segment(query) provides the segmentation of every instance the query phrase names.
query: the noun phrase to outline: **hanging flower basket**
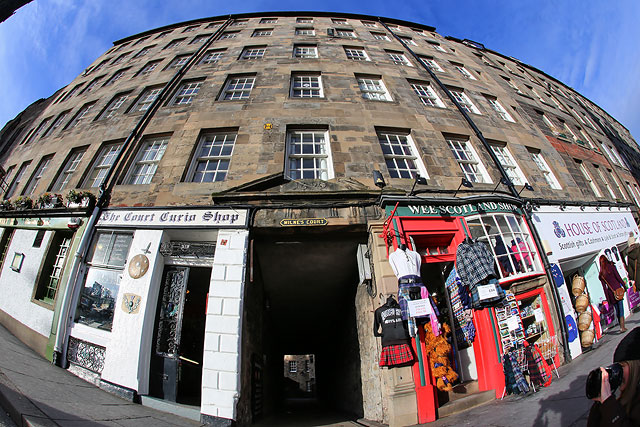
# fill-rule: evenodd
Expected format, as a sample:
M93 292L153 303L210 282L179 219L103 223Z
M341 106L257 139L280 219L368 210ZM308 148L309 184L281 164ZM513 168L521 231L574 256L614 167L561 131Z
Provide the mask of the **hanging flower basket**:
M42 209L51 209L58 208L63 206L63 197L59 194L54 194L46 193L39 197L37 201L37 205Z
M70 190L67 196L67 208L92 208L95 204L96 198L94 194L90 192L86 191L80 191Z
M15 203L15 207L19 210L25 210L32 209L33 207L33 200L30 198L25 196L21 196L16 199Z

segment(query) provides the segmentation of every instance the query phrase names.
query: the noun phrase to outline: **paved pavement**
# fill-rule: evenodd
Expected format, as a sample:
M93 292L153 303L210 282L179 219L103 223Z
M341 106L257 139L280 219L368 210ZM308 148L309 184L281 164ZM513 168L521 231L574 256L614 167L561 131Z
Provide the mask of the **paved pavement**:
M502 400L496 400L462 413L457 414L423 425L430 427L453 426L502 426L535 427L550 426L569 427L586 426L588 414L592 402L585 397L585 384L588 373L593 369L600 366L606 366L612 363L613 353L620 340L626 335L616 331L620 330L616 325L611 332L607 332L598 343L593 346L592 350L582 355L570 363L559 368L560 379L553 373L553 381L550 386L524 396L520 395L507 396ZM630 330L640 325L640 313L635 313L627 319L626 327Z
M15 423L20 426L62 426L66 427L121 426L151 426L155 427L176 426L199 426L198 422L123 400L84 381L67 371L51 364L28 348L0 325L0 405L4 407ZM496 400L476 408L427 424L428 427L451 426L581 426L585 425L591 401L584 396L584 386L587 375L594 367L610 365L614 349L624 335L616 332L607 334L592 349L568 365L559 368L560 379L555 376L551 385L527 396L506 396L504 400ZM628 317L627 326L631 329L640 325L640 312ZM3 424L11 426L10 421ZM0 425L4 422L0 416Z
M18 426L40 426L44 427L59 426L69 427L126 426L164 427L173 426L197 426L202 425L194 421L121 399L77 377L66 370L59 368L35 353L0 325L0 403Z

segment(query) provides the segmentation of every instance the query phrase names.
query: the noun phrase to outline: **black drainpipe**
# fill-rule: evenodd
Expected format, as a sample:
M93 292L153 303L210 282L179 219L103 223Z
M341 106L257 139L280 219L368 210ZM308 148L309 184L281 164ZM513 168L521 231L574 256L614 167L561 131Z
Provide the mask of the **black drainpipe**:
M520 195L495 154L477 126L469 115L461 106L453 96L449 90L440 80L436 75L402 39L397 35L383 22L382 17L377 19L381 24L414 58L421 67L428 72L430 76L447 95L454 104L479 139L500 173L512 196L524 201ZM532 224L530 203L523 206L523 211L528 223L532 225L530 229L536 245L540 250L541 259L543 262L547 279L552 290L554 302L560 313L560 317L559 322L563 340L563 352L566 362L571 360L568 344L568 334L567 327L565 323L565 315L559 294L553 278L550 271L550 264L545 252L541 239L536 229Z

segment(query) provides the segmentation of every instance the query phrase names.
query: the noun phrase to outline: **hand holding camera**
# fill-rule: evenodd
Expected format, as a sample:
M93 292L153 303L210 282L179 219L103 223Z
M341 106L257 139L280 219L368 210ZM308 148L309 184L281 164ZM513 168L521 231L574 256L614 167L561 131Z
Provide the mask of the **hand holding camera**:
M588 374L586 385L586 394L588 398L601 403L603 402L613 394L623 382L623 369L621 363L615 363L604 368L602 367L595 369Z

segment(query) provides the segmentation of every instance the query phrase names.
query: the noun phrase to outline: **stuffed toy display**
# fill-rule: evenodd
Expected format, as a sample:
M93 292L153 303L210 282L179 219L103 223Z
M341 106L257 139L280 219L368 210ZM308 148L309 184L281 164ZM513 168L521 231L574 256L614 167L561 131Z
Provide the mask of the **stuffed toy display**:
M433 335L431 324L425 324L425 346L428 359L431 366L432 375L436 380L436 385L439 390L446 391L451 391L453 388L453 383L457 380L458 375L451 366L451 360L452 348L447 338L451 335L451 327L447 324L443 322L442 329L442 333L438 336Z

